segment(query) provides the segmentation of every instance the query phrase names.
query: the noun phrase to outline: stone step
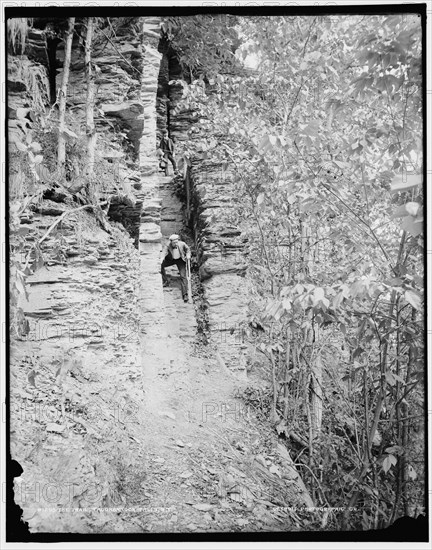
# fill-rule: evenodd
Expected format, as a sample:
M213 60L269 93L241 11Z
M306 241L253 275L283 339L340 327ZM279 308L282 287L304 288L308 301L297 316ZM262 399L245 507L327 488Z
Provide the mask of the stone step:
M150 243L159 242L162 238L161 230L158 224L151 222L147 223L141 223L140 228L140 235L139 240L143 243Z

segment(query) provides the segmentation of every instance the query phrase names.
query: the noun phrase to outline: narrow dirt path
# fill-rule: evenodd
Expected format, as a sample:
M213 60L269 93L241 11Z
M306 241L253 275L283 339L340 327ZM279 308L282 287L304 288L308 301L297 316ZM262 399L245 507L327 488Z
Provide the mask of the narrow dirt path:
M177 267L167 269L172 285L163 290L160 272L160 225L150 223L146 242L141 242L140 261L125 248L98 266L70 262L67 267L59 265L38 272L26 311L45 316L47 308L68 308L65 315L43 328L32 322L31 337L15 351L14 364L13 456L20 460L24 473L15 482L15 500L24 510L23 518L34 532L125 533L169 533L297 530L310 524L310 516L303 517L287 507L310 506L286 448L280 444L272 427L257 420L255 409L246 407L240 397L250 382L231 373L217 355L217 350L198 342L195 311L199 304L185 304L181 297ZM162 230L165 237L182 229L180 202L172 195L171 178L160 178L160 188L147 195L146 213L162 210ZM91 223L83 232L87 244L96 241L103 251L114 241ZM136 287L140 297L126 290ZM37 373L36 380L29 380L32 370ZM49 288L58 285L50 299Z
M277 441L273 445L252 424L249 412L235 396L246 384L229 372L210 349L206 350L196 344L196 325L194 305L182 302L176 266L166 271L171 279L170 287L163 290L159 273L159 244L144 242L142 300L147 323L142 337L141 385L134 386L131 396L138 403L144 401L133 429L135 440L140 443L140 473L134 484L130 479L124 491L129 493L129 505L122 517L122 529L128 531L161 532L245 531L299 529L300 523L283 507L287 505L286 487L291 487L298 477L295 470L286 462L284 471L283 459L276 451ZM180 202L170 193L170 178L160 178L162 202L162 232L164 237L181 230ZM296 489L288 502L301 502L302 495Z

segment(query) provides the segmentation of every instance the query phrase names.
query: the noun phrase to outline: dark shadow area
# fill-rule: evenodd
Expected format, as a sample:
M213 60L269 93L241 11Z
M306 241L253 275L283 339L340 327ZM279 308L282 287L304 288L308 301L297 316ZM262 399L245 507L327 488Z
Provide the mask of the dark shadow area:
M109 220L117 222L123 225L130 235L134 240L134 246L138 249L139 243L139 233L142 205L142 201L132 202L129 198L120 196L112 196L107 214Z
M30 535L28 523L23 521L22 519L23 509L15 502L14 487L14 478L22 476L23 469L17 461L13 460L9 457L7 468L6 495L6 515L7 541L10 542L30 540Z

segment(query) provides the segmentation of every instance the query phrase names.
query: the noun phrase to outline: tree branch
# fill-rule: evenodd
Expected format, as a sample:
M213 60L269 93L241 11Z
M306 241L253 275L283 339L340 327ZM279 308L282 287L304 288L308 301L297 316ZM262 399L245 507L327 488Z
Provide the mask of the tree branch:
M49 227L45 234L33 245L27 254L25 267L23 271L25 271L30 261L30 255L32 251L44 241L61 221L64 220L67 215L73 213L80 211L87 208L96 208L105 205L109 201L105 201L97 205L90 204L82 206L72 210L69 210L65 212L55 220L53 224Z

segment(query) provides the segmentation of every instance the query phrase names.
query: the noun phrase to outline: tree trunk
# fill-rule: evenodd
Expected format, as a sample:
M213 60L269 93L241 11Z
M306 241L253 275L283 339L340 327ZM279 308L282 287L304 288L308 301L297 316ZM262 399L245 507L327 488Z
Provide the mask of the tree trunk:
M408 497L408 490L406 482L406 473L407 464L405 455L400 456L401 493L402 491L403 512L405 515L409 515ZM403 448L407 450L409 438L409 422L408 418L409 412L409 404L406 399L401 402L401 414L404 418L401 428L401 444ZM408 363L405 376L405 384L406 386L411 379L411 373L415 357L415 344L411 341L408 354ZM417 314L413 308L412 313L412 322L415 322Z
M272 368L272 379L273 391L272 414L272 422L275 423L278 421L277 409L278 393L278 386L276 376L276 366L273 352L274 351L270 350L270 356Z
M377 431L379 422L385 399L387 386L385 375L388 367L389 342L388 337L382 345L381 358L381 367L380 388L373 419L370 429L367 434L367 439L363 467L357 479L358 484L362 483L371 465L371 451L375 435ZM343 527L346 530L348 526L348 510L355 506L360 495L361 490L355 489L351 497L348 506L344 514ZM389 307L388 318L393 319L394 312L398 302L398 296L394 289L391 294ZM406 234L404 230L399 245L398 258L396 264L398 270L402 264L403 252L405 248ZM365 424L367 430L368 424L368 411L365 407ZM395 323L396 319L392 322Z
M87 91L86 100L86 126L87 148L87 164L85 173L88 177L92 176L94 170L95 152L97 137L94 121L94 79L92 69L91 53L94 18L90 17L87 20L87 30L85 44L85 58L86 80Z
M285 366L285 375L284 398L284 410L283 417L286 422L288 417L289 397L289 372L290 368L291 348L291 330L288 324L286 331L286 343Z
M302 270L303 274L308 275L312 275L312 261L310 245L310 237L311 233L309 225L307 220L303 219L301 222L301 245L300 243L301 250L301 254Z
M323 367L320 352L312 363L311 382L311 411L312 431L314 439L318 437L321 431L322 421L323 396L322 387L322 373Z
M68 19L68 29L65 38L65 52L62 81L59 99L59 127L58 150L58 169L60 177L64 177L64 172L66 156L65 124L66 101L67 97L67 90L69 78L73 34L75 22L75 18L73 17Z
M395 478L396 486L393 507L389 522L390 524L394 522L399 506L401 497L403 472L405 468L404 460L404 456L400 455L396 465L396 480ZM401 395L401 386L398 379L395 386L395 392L396 408L395 412L396 416L396 430L397 444L403 447L402 440L401 410L402 406L400 397ZM396 307L396 357L395 361L396 365L396 374L399 378L401 375L401 348L400 321L401 323L399 304L397 304Z

